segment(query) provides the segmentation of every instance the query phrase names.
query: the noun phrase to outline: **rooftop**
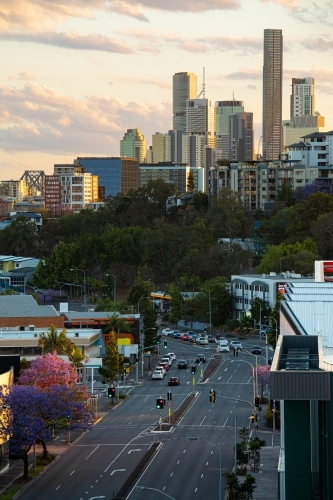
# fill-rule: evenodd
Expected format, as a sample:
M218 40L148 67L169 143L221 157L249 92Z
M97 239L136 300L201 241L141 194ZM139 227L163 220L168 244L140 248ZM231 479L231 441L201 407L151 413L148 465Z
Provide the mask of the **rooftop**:
M34 298L30 295L1 295L0 314L0 320L1 322L1 317L5 318L6 317L18 317L16 318L23 317L28 318L37 317L59 317L60 315L58 311L53 306L49 305L38 305Z

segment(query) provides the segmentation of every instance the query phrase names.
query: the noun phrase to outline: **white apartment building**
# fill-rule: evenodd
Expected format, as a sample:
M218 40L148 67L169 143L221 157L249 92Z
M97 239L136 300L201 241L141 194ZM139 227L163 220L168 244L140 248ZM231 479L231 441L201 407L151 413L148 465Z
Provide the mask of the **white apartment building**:
M315 101L314 82L314 78L308 77L302 79L298 78L292 78L292 93L290 97L290 118L306 115L314 115L315 109Z
M316 132L303 136L302 138L304 142L289 145L288 150L288 159L291 161L301 161L307 167L333 167L333 131L328 132Z

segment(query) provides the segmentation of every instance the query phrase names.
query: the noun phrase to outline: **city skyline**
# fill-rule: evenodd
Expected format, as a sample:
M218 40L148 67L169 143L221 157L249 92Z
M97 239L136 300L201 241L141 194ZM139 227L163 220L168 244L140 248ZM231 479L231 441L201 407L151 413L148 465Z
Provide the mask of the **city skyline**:
M161 0L157 9L151 0L132 1L118 0L74 0L69 7L64 0L52 3L41 0L16 0L0 7L0 41L4 62L0 82L1 101L0 154L0 179L18 178L27 169L41 169L50 174L55 163L71 163L76 156L119 155L119 143L128 128L139 128L150 146L154 132L166 132L172 128L172 77L177 72L196 73L198 94L202 84L202 68L206 68L206 98L213 102L234 99L244 101L244 110L254 114L254 146L256 150L262 131L263 29L282 29L284 40L283 108L282 119L288 119L290 114L291 78L315 78L316 110L326 117L326 130L333 130L333 72L327 65L333 50L333 39L329 31L333 20L328 3L314 7L310 1L209 0L205 2Z

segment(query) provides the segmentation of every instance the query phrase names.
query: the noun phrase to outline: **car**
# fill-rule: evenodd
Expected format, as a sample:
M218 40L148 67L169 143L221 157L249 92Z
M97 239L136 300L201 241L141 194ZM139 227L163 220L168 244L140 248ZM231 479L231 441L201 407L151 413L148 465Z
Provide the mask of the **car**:
M167 353L168 356L170 356L171 360L172 361L176 360L176 356L175 353L174 353L170 352L172 353Z
M178 330L174 330L173 332L174 336L176 333L177 337L174 338L179 338L178 335L180 336L181 334L182 333Z
M161 371L157 370L155 370L152 375L152 379L163 379L165 374Z
M233 349L242 350L242 343L241 345L240 341L231 341L230 344L230 348Z
M186 334L188 333L183 333L182 335L181 333L180 339L184 341L189 341L190 339L190 335Z
M214 336L212 335L208 335L207 338L209 343L214 343L216 340Z
M229 350L230 350L228 345L219 345L217 349L218 349L219 352L229 352Z
M160 367L160 366L164 368L167 372L170 368L170 367L169 363L161 361L161 362L158 363L156 367Z
M253 346L251 350L251 353L257 355L259 354L260 355L262 351L261 352L261 347L257 346Z
M222 345L228 345L228 340L224 337L218 337L220 338L216 338L216 340L215 340L217 344Z
M208 345L208 338L206 337L199 337L196 341L197 344L202 345Z
M164 368L161 366L156 366L154 370L155 371L161 371L163 374L164 376L166 372L165 368Z
M188 368L188 364L187 360L183 359L179 359L178 362L178 369L186 369Z
M181 333L177 331L178 332L172 332L174 333L170 334L170 338L179 339L181 337Z
M162 334L166 336L170 336L174 331L173 330L169 328L166 328L162 330Z
M172 362L171 358L168 356L163 356L162 360L160 362L169 364L169 366L171 366Z
M195 343L198 338L198 335L194 334L192 334L191 336L190 334L189 342Z
M168 380L168 386L179 385L180 385L180 379L177 377L170 377Z
M191 336L194 335L196 335L194 331L187 331L186 333Z
M203 354L197 354L196 358L195 362L196 360L196 363L205 363L206 361L206 356Z

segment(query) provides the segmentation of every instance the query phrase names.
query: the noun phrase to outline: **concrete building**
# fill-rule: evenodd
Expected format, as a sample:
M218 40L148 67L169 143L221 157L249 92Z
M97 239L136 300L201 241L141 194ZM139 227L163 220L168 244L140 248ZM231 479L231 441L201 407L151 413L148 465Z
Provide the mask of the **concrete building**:
M302 137L317 132L325 132L325 117L318 115L307 115L296 117L290 120L283 120L282 124L283 126L283 139L284 149L288 147L291 144L297 143L302 141Z
M298 117L308 115L314 115L315 109L315 101L314 82L314 78L308 77L304 78L292 78L292 93L290 97L290 119L292 120L293 117Z
M172 162L172 149L171 145L172 139L171 135L168 133L165 134L157 132L152 136L152 157L149 163ZM148 157L147 160L148 163Z
M103 200L106 196L115 196L119 193L123 193L125 194L131 189L137 190L140 185L139 172L139 161L134 157L129 158L113 157L78 157L74 162L74 164L80 164L85 170L93 175L98 176L99 192L99 200Z
M187 181L190 171L190 165L184 163L160 162L158 163L153 163L149 164L145 163L140 165L140 172L141 186L146 185L151 180L156 180L161 179L168 184L173 184L176 189L176 193L182 194L187 192ZM198 181L197 176L194 176L195 191L197 189Z
M201 99L188 99L186 102L186 134L190 135L194 135L201 136L205 137L206 145L213 147L215 146L214 130L213 126L212 117L211 100L203 98Z
M184 133L186 130L186 103L187 99L195 99L197 95L197 76L193 73L184 72L180 72L173 75L173 132L180 131ZM178 157L175 161L179 161Z
M283 57L283 41L282 30L274 29L264 29L264 45L263 49L264 53L263 78L263 131L262 135L263 151L263 160L277 160L282 150L283 143L282 138L282 79Z
M130 158L136 158L139 163L144 163L146 160L147 146L146 141L143 135L139 129L135 128L136 129L128 129L124 135L123 139L120 142L120 156Z
M0 182L0 197L5 198L10 198L16 201L22 201L29 194L29 190L27 185L24 180L4 180Z
M292 144L288 146L288 159L291 161L298 161L303 163L307 167L312 167L320 169L325 167L332 171L333 163L333 130L328 132L315 132L301 137L304 142ZM327 173L327 177L331 177L331 174Z
M228 146L228 159L231 161L253 161L253 135L254 131L253 126L253 113L243 112L232 114L230 114L228 119L229 121Z
M228 158L229 136L229 115L239 113L244 111L244 101L234 100L234 99L230 101L215 101L214 114L215 129L216 139L216 149L217 153L220 158Z

